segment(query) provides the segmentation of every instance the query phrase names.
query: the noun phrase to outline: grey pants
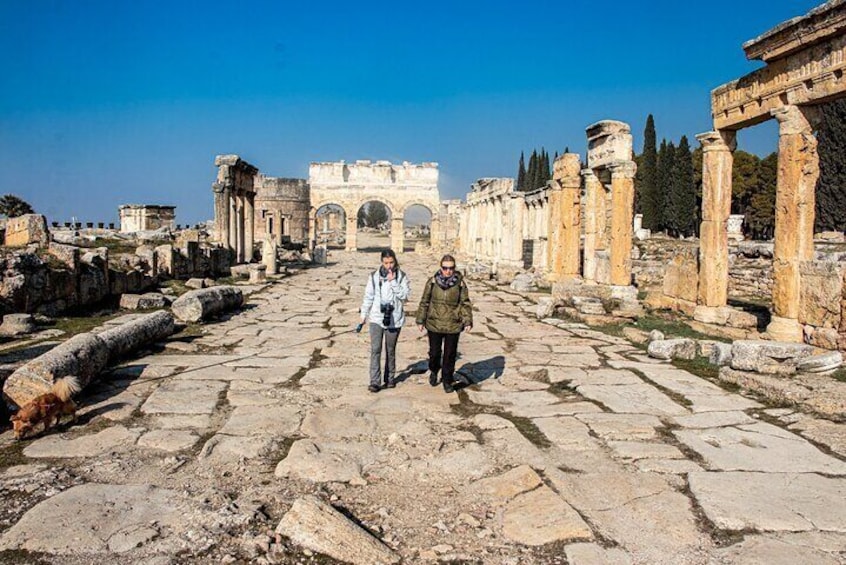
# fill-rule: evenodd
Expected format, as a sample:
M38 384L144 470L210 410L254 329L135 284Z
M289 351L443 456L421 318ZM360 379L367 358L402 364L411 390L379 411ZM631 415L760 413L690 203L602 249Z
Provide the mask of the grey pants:
M370 322L369 327L371 346L370 369L370 385L381 386L382 376L384 373L385 383L395 378L396 374L396 347L401 328L391 328L387 329L383 328L378 324ZM385 364L383 373L381 363L381 356L383 341L385 345Z

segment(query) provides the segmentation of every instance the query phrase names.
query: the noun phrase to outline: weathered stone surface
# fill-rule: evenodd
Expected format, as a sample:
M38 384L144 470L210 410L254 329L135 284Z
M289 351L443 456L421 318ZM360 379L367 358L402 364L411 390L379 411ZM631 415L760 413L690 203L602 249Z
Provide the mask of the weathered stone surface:
M220 394L226 387L226 383L218 381L184 380L171 380L160 385L148 398L141 408L142 412L148 414L211 414L218 403Z
M810 473L797 473L695 472L689 475L690 489L708 517L718 528L730 530L787 531L825 531L846 532L846 505L836 502L846 500L846 478L829 478Z
M49 233L45 216L40 214L26 214L21 216L10 218L6 221L5 238L5 245L11 247L25 246L32 244L47 245L49 241Z
M799 297L799 322L817 327L836 328L841 324L841 299L843 292L843 268L840 263L829 262L805 261L801 263L801 289Z
M14 337L31 333L35 331L36 327L34 318L31 314L23 313L16 314L13 313L4 315L0 327L0 336L5 337Z
M510 540L526 545L537 546L558 541L592 538L592 531L576 511L547 486L542 486L534 490L519 495L508 503L503 513L502 522L503 534Z
M200 278L190 278L185 282L185 286L192 289L201 289L206 287L204 279Z
M154 430L146 433L138 439L137 446L160 450L174 452L190 449L198 442L199 438L196 432L184 430Z
M647 352L650 357L666 360L675 359L692 359L696 357L696 343L693 339L680 338L678 339L670 339L651 341L648 346Z
M721 366L730 365L732 358L732 345L723 343L715 342L708 357L709 361L712 365Z
M824 454L799 436L769 424L759 422L754 424L703 430L677 430L672 433L683 443L701 455L709 467L716 470L731 471L753 471L790 473L811 472L838 474L846 473L846 464L830 456Z
M24 449L24 453L27 457L36 458L54 458L89 457L117 451L122 451L132 447L140 434L140 430L131 430L119 425L108 428L97 433L72 439L66 439L61 436L53 435L37 439Z
M286 536L298 545L344 562L365 565L373 565L399 562L400 558L396 553L331 506L315 497L308 496L297 499L289 511L285 514L276 529L276 533Z
M638 384L614 386L596 385L586 385L580 386L576 389L580 394L603 404L616 413L645 413L659 415L680 415L688 413L687 409L677 403L651 385L643 383Z
M252 284L257 284L266 282L267 266L263 264L255 264L250 266L249 273L249 282Z
M790 565L801 564L828 565L842 565L843 561L838 555L840 548L818 548L817 544L821 543L819 536L809 539L804 538L794 539L804 534L795 534L790 536L791 539L785 539L785 534L769 535L745 535L743 542L715 551L715 557L718 563L742 563L768 565ZM842 549L844 539L836 541Z
M0 542L0 550L18 549L64 555L95 553L123 553L142 546L148 551L170 553L192 548L192 542L184 535L190 530L212 525L212 517L174 491L147 485L83 484L72 488L45 500L26 513L14 526L5 532Z
M243 295L240 289L230 286L217 286L208 288L191 291L181 296L173 303L172 308L174 315L182 321L187 322L198 322L223 313L240 307L243 302Z
M550 297L539 297L537 303L536 315L538 319L543 319L551 317L554 313L555 304L553 299Z
M235 409L230 416L225 425L221 428L220 433L239 436L258 435L270 435L276 437L281 437L293 434L299 427L301 416L299 409L295 406L270 406L259 409L249 406L242 406Z
M530 274L523 273L516 276L510 285L510 288L519 292L529 292L537 290L537 288L534 279Z
M512 499L522 493L533 490L542 484L540 477L527 464L512 469L500 475L480 480L467 487L468 492L475 494L484 495L504 502Z
M787 374L795 372L798 360L811 356L814 351L812 346L794 343L766 341L739 340L732 343L732 355L731 368L739 370L754 371L764 373Z
M571 565L632 565L632 558L620 547L606 548L601 545L594 543L574 543L566 546L565 551L567 562Z
M292 477L315 482L349 482L361 478L361 454L365 455L365 459L370 460L373 456L374 448L359 444L340 444L318 443L308 440L297 440L291 447L286 458L277 465L275 472L276 477Z
M121 295L120 304L121 309L137 310L161 308L166 307L168 303L166 297L160 293L146 293L144 294L125 294Z
M832 371L840 367L843 363L843 356L841 352L836 351L820 354L807 357L799 361L797 365L797 371L804 372L811 372L818 373Z

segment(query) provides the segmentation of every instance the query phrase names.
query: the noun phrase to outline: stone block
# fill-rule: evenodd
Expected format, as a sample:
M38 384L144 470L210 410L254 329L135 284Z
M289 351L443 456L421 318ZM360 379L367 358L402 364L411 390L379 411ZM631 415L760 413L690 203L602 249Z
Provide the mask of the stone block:
M514 277L514 279L510 285L510 289L520 292L527 292L536 291L537 289L533 276L527 273L523 273Z
M80 248L72 245L67 245L59 243L51 242L48 247L48 253L57 259L73 271L77 270L80 262Z
M554 313L555 308L555 304L554 300L550 297L540 297L537 302L536 317L541 320L547 318L551 317Z
M252 284L256 284L266 282L267 265L262 264L254 264L250 265L249 274L249 282Z
M166 298L163 294L157 293L146 293L142 295L136 294L125 294L121 295L120 304L121 309L137 310L161 308L166 307L168 303Z
M798 322L819 327L838 328L841 322L841 304L843 292L843 269L838 263L830 262L805 261L800 264L801 279Z
M825 353L819 354L804 358L797 363L796 368L798 372L806 372L821 373L833 371L840 367L843 363L843 357L841 352L837 351L833 351Z
M715 341L708 357L709 361L712 365L721 366L731 365L732 356L732 345Z
M13 337L33 333L36 329L35 321L32 315L27 313L20 313L18 314L7 314L3 316L2 325L0 325L0 336L7 337Z
M806 343L824 349L835 350L839 349L838 342L841 336L835 328L818 328L808 325L804 325L803 330Z
M49 233L45 216L40 214L28 214L8 219L6 223L5 238L5 245L11 247L24 246L32 244L45 245L49 244Z
M667 296L696 304L698 293L699 271L698 250L694 248L682 250L673 257L667 267L663 284L663 292Z
M200 278L190 278L185 282L185 286L192 289L201 289L206 287L204 279Z
M799 360L813 355L814 349L811 345L786 342L747 340L738 340L733 343L731 365L732 369L770 374L794 374Z
M579 313L589 315L606 315L607 313L601 300L593 297L588 297L574 296L571 300L574 307Z
M677 359L691 359L695 358L697 349L695 340L685 338L680 338L676 339L670 339L653 341L649 343L647 350L648 355L654 358L666 360Z

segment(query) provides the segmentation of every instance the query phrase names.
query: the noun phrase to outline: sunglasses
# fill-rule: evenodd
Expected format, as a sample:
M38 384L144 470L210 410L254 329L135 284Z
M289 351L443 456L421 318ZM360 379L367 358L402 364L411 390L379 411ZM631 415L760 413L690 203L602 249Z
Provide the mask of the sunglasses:
M442 270L449 271L453 271L455 270L455 266L454 265L450 266L446 266L442 265L441 268Z

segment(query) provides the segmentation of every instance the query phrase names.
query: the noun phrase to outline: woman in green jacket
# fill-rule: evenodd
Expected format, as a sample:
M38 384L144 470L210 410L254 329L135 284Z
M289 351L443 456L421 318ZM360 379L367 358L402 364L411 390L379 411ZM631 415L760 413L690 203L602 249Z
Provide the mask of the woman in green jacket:
M428 333L429 349L429 383L433 386L438 385L438 372L442 370L442 383L445 392L450 393L454 391L454 374L459 336L462 331L470 331L473 325L472 312L468 289L461 274L456 271L456 262L452 255L444 255L440 262L440 268L426 284L417 312L416 322L421 332L426 329Z

